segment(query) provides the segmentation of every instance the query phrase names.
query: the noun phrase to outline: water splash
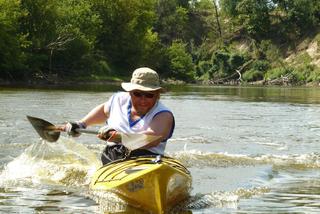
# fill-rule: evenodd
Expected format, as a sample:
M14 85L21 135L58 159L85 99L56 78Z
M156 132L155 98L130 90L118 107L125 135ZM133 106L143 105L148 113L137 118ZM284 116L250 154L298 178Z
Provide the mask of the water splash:
M21 155L15 158L5 166L0 175L0 186L16 186L17 184L26 186L41 184L55 184L71 186L84 185L88 184L92 173L100 166L100 162L98 159L96 154L88 149L84 145L76 143L76 142L70 139L65 138L61 138L57 143L50 143L43 141L36 142L25 149Z

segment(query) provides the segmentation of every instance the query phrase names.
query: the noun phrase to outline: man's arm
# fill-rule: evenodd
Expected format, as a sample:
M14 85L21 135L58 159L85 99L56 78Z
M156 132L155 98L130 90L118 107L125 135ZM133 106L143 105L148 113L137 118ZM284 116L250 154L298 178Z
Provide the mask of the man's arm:
M109 108L106 103L102 103L104 104L101 104L92 109L85 117L80 120L82 122L86 124L86 126L87 126L104 123L107 119L109 116Z
M168 112L162 112L155 116L150 124L150 127L145 131L141 133L143 134L152 135L161 136L161 138L153 142L152 142L144 147L142 148L150 148L156 146L162 141L167 138L168 138L171 132L174 121L172 113Z

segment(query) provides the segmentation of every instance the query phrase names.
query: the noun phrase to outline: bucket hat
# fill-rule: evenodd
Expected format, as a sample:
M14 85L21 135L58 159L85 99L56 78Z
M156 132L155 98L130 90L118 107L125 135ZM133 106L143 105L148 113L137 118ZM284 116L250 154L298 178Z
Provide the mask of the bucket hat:
M132 73L132 77L130 82L125 82L121 84L121 85L124 90L129 92L134 90L149 91L153 91L160 90L160 92L164 92L164 90L160 85L159 74L158 76L157 72L147 67L142 67L137 69Z

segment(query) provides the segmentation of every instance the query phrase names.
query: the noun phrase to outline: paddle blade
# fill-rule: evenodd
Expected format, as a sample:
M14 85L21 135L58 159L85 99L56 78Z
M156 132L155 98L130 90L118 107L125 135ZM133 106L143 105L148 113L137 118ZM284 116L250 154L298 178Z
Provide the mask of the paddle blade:
M121 133L121 142L124 146L130 150L133 150L138 149L145 146L150 143L161 138L161 136L150 135L140 134L129 134Z
M55 131L55 126L51 123L40 118L33 117L31 116L27 116L27 118L31 124L40 136L43 139L49 142L55 142L59 139L60 133L61 132Z

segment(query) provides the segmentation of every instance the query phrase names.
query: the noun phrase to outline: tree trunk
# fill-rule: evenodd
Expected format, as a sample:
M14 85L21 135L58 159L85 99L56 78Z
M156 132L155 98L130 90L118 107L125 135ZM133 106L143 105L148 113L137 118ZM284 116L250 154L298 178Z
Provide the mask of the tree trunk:
M221 24L220 26L219 16L217 4L215 0L213 0L214 7L215 11L215 16L218 29L220 39L222 37Z

